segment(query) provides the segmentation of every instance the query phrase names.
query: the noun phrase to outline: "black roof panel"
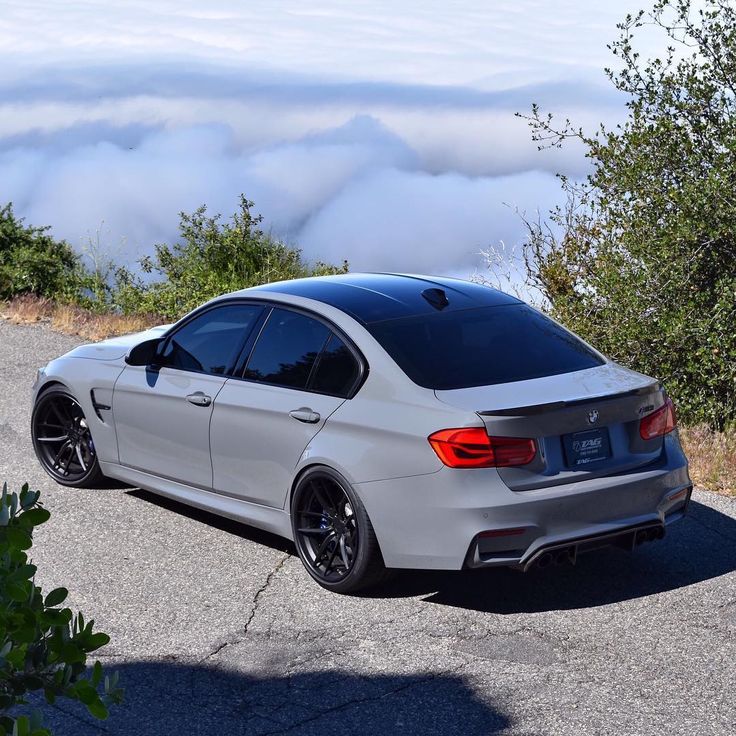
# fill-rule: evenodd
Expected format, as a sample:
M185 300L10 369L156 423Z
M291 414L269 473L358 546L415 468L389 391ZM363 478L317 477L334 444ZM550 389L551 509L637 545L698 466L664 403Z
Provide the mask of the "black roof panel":
M430 303L435 300L426 298L421 293L428 289L439 289L444 290L448 303L443 310L450 311L515 303L520 301L500 291L478 284L449 278L377 273L356 273L340 275L308 278L262 285L247 291L265 291L305 297L322 302L342 310L364 324L403 317L434 313L438 309Z

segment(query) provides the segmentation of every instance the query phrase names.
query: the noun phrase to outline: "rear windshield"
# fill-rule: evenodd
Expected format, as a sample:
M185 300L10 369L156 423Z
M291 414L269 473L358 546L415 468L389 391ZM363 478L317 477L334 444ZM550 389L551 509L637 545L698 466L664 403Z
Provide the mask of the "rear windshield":
M368 329L395 361L413 381L423 387L445 390L513 382L577 371L602 365L603 361L577 337L527 305L512 304L402 318L369 324Z

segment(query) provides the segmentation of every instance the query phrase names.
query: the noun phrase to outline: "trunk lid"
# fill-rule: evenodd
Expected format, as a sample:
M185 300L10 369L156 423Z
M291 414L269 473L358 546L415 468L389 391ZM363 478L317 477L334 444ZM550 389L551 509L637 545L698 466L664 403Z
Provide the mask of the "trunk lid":
M663 405L665 397L658 381L607 361L604 365L580 371L510 383L461 389L435 391L437 399L456 407L477 412L491 436L535 438L538 447L537 456L529 465L498 469L499 475L509 488L516 491L531 490L624 472L655 462L662 454L663 439L643 440L639 433L640 420Z

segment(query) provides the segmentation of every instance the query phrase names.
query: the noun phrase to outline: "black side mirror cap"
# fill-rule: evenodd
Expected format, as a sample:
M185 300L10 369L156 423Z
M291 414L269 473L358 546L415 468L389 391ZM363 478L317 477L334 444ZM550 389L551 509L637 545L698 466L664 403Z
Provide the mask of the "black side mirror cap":
M153 338L142 342L132 348L126 356L125 361L128 365L135 366L150 366L155 364L162 341L162 338Z

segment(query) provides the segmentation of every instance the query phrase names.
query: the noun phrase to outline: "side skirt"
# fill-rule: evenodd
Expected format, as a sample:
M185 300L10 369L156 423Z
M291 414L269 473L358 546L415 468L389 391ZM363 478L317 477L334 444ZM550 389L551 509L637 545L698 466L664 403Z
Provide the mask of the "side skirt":
M100 461L101 472L106 476L206 511L214 513L275 534L293 540L290 517L286 511L253 503L190 486L118 464Z

